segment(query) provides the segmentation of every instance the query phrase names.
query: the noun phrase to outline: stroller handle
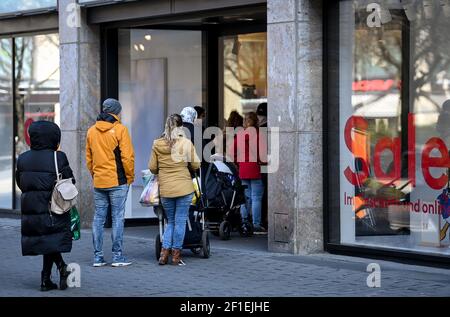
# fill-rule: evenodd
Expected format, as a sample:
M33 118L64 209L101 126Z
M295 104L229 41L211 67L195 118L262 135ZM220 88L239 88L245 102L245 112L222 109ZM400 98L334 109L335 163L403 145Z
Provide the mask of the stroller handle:
M195 170L194 175L198 188L199 188L200 195L202 195L202 190L200 185L199 176L200 178L200 174L197 170L196 172Z

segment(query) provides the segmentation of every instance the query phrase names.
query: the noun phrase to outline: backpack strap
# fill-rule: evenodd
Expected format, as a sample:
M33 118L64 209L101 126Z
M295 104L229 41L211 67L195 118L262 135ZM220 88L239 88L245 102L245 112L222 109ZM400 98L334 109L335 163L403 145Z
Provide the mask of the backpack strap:
M54 160L56 175L57 177L57 181L60 181L62 177L59 172L59 169L57 159L57 151L55 151L54 154Z

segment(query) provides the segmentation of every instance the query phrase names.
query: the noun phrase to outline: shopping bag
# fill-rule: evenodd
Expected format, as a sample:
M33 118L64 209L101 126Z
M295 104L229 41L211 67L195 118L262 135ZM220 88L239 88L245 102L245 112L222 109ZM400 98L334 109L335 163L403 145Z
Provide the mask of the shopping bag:
M159 183L157 175L151 175L146 185L145 186L140 198L140 204L143 206L149 207L154 206L159 206L160 204L159 187Z
M146 186L152 177L154 175L149 171L151 170L147 169L141 171L142 175L142 179L144 187Z
M80 218L79 213L76 207L75 206L71 208L70 213L71 226L72 238L74 240L79 240L81 235L80 228L81 230Z

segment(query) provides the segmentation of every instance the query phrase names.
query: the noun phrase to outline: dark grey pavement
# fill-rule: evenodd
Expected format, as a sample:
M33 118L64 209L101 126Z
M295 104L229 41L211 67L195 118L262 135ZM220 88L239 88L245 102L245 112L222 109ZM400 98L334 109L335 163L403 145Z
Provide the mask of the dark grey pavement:
M326 296L450 296L450 270L408 265L374 260L324 254L309 256L301 256L267 253L266 236L260 236L244 239L235 234L231 241L221 241L213 236L211 240L212 256L208 259L203 259L186 251L184 255L187 267L158 266L154 254L154 239L158 227L134 227L125 229L125 254L135 262L132 266L120 268L105 267L99 268L92 268L92 250L91 235L89 231L82 231L82 240L74 242L72 253L65 255L66 262L77 262L81 268L81 287L69 289L63 292L58 290L45 293L38 291L42 257L22 257L20 249L20 220L1 218L0 223L0 252L2 259L0 270L0 296L154 296ZM368 263L377 262L381 267L381 288L368 288L366 281L369 274L366 270ZM111 243L108 229L104 246L107 260L111 261L110 254ZM52 276L57 277L55 270Z

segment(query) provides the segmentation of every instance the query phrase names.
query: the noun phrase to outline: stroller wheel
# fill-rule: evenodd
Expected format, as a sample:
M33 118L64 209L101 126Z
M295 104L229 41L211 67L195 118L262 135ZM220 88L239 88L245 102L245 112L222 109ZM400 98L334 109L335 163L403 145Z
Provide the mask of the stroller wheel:
M160 234L158 234L155 241L155 252L156 260L158 261L159 259L162 247L161 239Z
M198 255L201 253L202 249L203 248L192 248L190 249L193 254Z
M203 258L209 258L210 256L210 243L209 238L208 231L203 231L202 236L202 247L201 249Z
M228 240L230 239L231 231L232 230L230 222L226 221L223 221L220 225L219 231L219 235L222 240Z

